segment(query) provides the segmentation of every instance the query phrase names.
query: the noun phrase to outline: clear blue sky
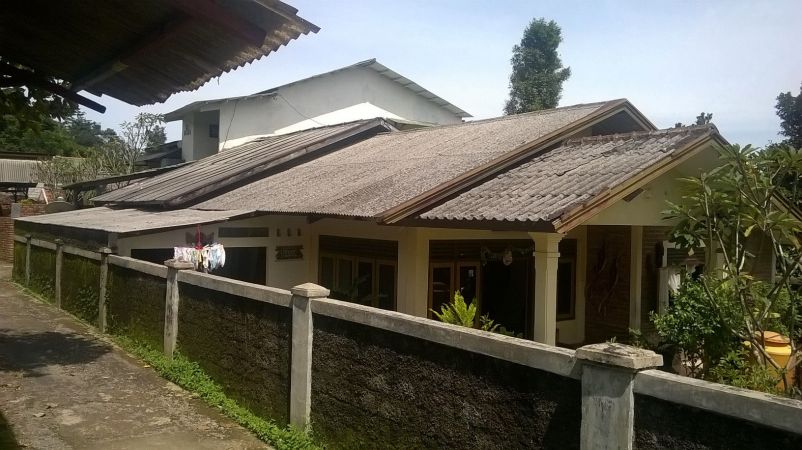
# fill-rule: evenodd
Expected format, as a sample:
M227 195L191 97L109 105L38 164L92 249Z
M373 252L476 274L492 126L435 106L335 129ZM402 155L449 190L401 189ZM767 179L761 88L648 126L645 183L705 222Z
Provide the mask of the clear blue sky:
M379 61L481 119L500 115L507 94L511 48L519 41L526 25L534 16L555 20L562 28L564 41L559 50L564 64L571 67L572 76L564 85L561 105L626 97L662 129L679 121L690 123L700 111L713 112L713 121L730 142L764 145L771 140L778 140L779 121L773 109L778 92L798 92L802 78L802 42L799 35L802 0L755 1L537 1L410 0L401 3L383 0L361 1L284 0L299 9L299 15L322 27L320 33L302 37L266 58L210 81L196 92L176 94L164 103L139 109L104 96L100 102L108 107L106 114L88 113L90 118L114 129L140 111L164 113L196 100L247 94L374 57ZM180 125L168 125L168 139L179 139Z

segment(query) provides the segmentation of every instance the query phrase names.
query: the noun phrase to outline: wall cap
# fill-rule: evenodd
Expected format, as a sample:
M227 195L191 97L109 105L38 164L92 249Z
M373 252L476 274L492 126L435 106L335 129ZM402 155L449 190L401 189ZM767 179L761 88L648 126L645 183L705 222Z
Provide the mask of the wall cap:
M290 290L293 295L305 297L310 298L317 298L328 297L330 294L330 290L324 287L317 285L313 283L306 283L292 287Z
M590 344L576 349L576 359L583 360L604 365L636 370L655 368L663 365L663 360L662 356L652 351L618 343L607 343Z
M164 265L170 268L178 270L185 270L194 269L194 265L189 262L180 261L173 259L169 259L164 262Z

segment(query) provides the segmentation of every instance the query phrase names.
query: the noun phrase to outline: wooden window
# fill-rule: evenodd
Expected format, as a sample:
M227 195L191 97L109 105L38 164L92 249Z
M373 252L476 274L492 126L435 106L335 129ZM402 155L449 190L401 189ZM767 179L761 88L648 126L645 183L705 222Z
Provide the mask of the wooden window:
M361 258L345 255L321 254L319 262L319 283L331 290L331 297L340 300L353 302L369 306L390 310L396 310L397 267L395 261L380 260L368 258Z

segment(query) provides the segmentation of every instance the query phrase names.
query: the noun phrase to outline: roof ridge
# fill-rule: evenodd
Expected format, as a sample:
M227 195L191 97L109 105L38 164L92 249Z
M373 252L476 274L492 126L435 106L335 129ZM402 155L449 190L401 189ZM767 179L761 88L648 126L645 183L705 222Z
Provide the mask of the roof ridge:
M584 108L592 106L597 106L600 108L606 105L626 99L614 99L612 100L577 104L516 114L493 117L485 119L466 121L460 123L440 125L419 128L407 130L402 130L392 133L408 133L423 132L448 128L458 127L497 122L509 120L514 120L523 117L527 117L550 114L558 112L562 112L567 110ZM387 132L378 134L381 135L387 134Z
M639 137L662 135L672 134L687 133L698 130L718 131L714 124L710 123L709 124L695 125L669 128L656 130L638 131L631 132L573 138L566 140L565 145L579 145L589 143L607 142L619 140L632 139Z

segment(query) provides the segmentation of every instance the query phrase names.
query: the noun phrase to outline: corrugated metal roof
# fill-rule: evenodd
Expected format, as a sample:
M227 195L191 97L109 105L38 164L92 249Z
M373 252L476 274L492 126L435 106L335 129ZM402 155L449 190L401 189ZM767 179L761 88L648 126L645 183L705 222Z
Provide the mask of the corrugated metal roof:
M278 90L294 85L333 74L357 68L369 68L410 90L416 94L462 118L472 117L470 114L414 82L383 65L374 58L356 63L351 65L275 87L248 96L244 96L198 101L163 115L166 121L180 120L187 112L200 110L204 107L227 101L255 98L262 96L274 96Z
M35 177L39 161L35 160L0 159L0 184L25 184L36 185Z
M253 211L247 210L213 211L185 210L161 211L149 211L137 209L113 209L105 207L98 207L72 211L19 218L15 219L21 222L101 231L115 233L122 235L152 230L177 228L202 224L221 222L253 215Z
M318 27L299 17L295 8L276 0L213 0L206 1L176 0L115 0L70 2L45 0L7 1L0 10L0 53L4 60L24 65L42 74L67 81L96 95L106 94L131 104L142 105L165 101L173 93L197 89L211 79L275 51L301 35L319 31Z
M364 137L392 128L380 119L372 119L306 130L288 134L262 138L199 160L165 174L159 175L93 198L94 204L145 205L177 206L191 201L289 162L296 158L309 157L314 153L326 151L344 140Z
M381 134L333 153L254 182L194 206L200 209L249 208L269 212L334 215L361 217L373 217L455 178L585 118L615 102L599 102L460 124Z
M583 205L590 200L636 175L645 169L673 155L701 137L716 134L716 128L710 125L595 137L571 140L564 145L539 156L516 168L503 173L420 215L422 219L456 220L519 221L532 222L553 221L565 213Z

